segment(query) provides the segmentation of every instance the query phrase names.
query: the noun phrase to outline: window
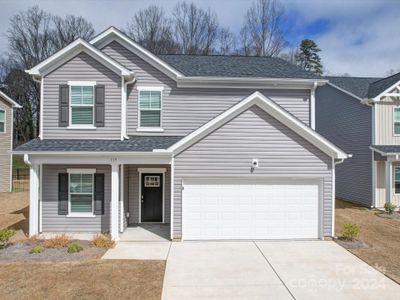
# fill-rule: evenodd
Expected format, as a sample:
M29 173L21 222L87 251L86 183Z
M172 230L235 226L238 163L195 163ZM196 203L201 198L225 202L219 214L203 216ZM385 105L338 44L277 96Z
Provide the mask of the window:
M141 90L139 93L139 127L144 128L161 128L161 91L156 91Z
M394 113L393 117L394 123L394 134L400 134L400 108L394 108Z
M74 126L79 125L94 125L94 86L70 86L70 104L71 108L70 119L70 125Z
M69 199L70 203L69 207L72 214L93 214L94 186L94 173L69 173Z
M400 167L395 167L395 179L394 177L395 185L395 194L400 194Z
M0 110L0 133L4 133L5 131L5 112L4 110Z
M145 176L145 181L144 186L147 187L160 187L160 176Z

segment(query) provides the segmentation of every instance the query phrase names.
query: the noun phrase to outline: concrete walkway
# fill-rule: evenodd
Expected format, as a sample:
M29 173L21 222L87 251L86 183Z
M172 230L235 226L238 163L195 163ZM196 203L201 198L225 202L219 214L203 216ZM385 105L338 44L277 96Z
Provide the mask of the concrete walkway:
M164 280L163 299L312 299L390 299L398 299L400 292L400 286L341 247L333 242L323 241L289 242L192 242L172 243L167 260L166 274Z

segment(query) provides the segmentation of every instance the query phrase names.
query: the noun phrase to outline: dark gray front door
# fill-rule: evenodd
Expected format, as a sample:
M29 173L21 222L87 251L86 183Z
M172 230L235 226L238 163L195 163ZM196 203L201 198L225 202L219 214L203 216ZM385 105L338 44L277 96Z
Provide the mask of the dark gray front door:
M163 208L162 210L163 202L163 174L145 173L147 174L142 174L142 183L141 189L142 193L141 198L141 222L162 222L162 216Z

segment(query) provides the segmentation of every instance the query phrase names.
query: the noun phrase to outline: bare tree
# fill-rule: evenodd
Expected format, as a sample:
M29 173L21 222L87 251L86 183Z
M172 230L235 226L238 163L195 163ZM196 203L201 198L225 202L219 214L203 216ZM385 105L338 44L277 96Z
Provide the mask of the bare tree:
M229 28L224 27L219 29L218 40L219 47L218 53L222 55L225 55L232 54L235 48L235 37L233 33L229 30Z
M245 17L245 21L241 31L242 41L242 47L246 55L250 54L258 56L277 56L282 50L286 46L287 42L285 41L283 32L280 27L280 22L284 14L284 6L277 0L256 0L247 11Z
M216 45L219 25L216 14L209 10L206 11L192 3L180 2L182 3L177 4L172 13L173 17L172 21L173 21L175 30L174 35L176 40L179 45L181 54L200 54L207 55L212 54Z
M70 43L78 38L82 38L86 40L90 40L94 35L94 30L92 24L83 18L83 17L71 15L68 15L64 18L57 16L53 16L54 29L51 38L53 45L54 49L60 49L64 47Z
M280 57L286 61L292 64L296 65L297 63L297 58L299 54L299 49L294 47L291 47L288 52L280 54Z
M9 44L8 52L0 62L1 76L0 81L6 93L23 106L23 109L16 110L15 121L15 129L18 139L17 143L28 141L38 135L40 115L40 86L24 71L31 68L51 55L58 50L79 37L88 39L93 36L94 31L90 23L80 17L68 16L64 19L55 17L36 6L15 15L10 19L10 26L7 32L7 36Z
M167 53L177 53L178 47L173 38L171 29L172 25L171 20L167 18L163 9L157 6L149 6L149 7L136 13L127 26L127 34L144 47L156 54Z

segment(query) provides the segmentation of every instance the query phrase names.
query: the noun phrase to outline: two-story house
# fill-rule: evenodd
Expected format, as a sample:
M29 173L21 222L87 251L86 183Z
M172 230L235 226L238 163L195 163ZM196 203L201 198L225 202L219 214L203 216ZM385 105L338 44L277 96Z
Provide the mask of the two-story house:
M13 116L14 108L20 108L21 106L16 102L9 97L4 93L0 91L0 192L11 192L12 188L12 160L13 138Z
M400 73L384 78L342 77L327 77L330 83L316 90L316 130L352 156L343 164L337 167L336 195L341 198L371 207L383 208L386 202L400 206L400 163L399 159L400 151Z
M89 42L78 39L27 72L41 82L41 120L40 137L17 148L14 153L24 154L26 163L30 165L30 236L42 232L110 232L115 240L132 224L157 223L168 225L171 239L185 240L218 239L291 239L332 237L334 232L335 165L348 157L345 153L315 131L315 91L317 87L326 84L327 80L298 68L278 58L226 56L154 55L114 28L109 28Z

